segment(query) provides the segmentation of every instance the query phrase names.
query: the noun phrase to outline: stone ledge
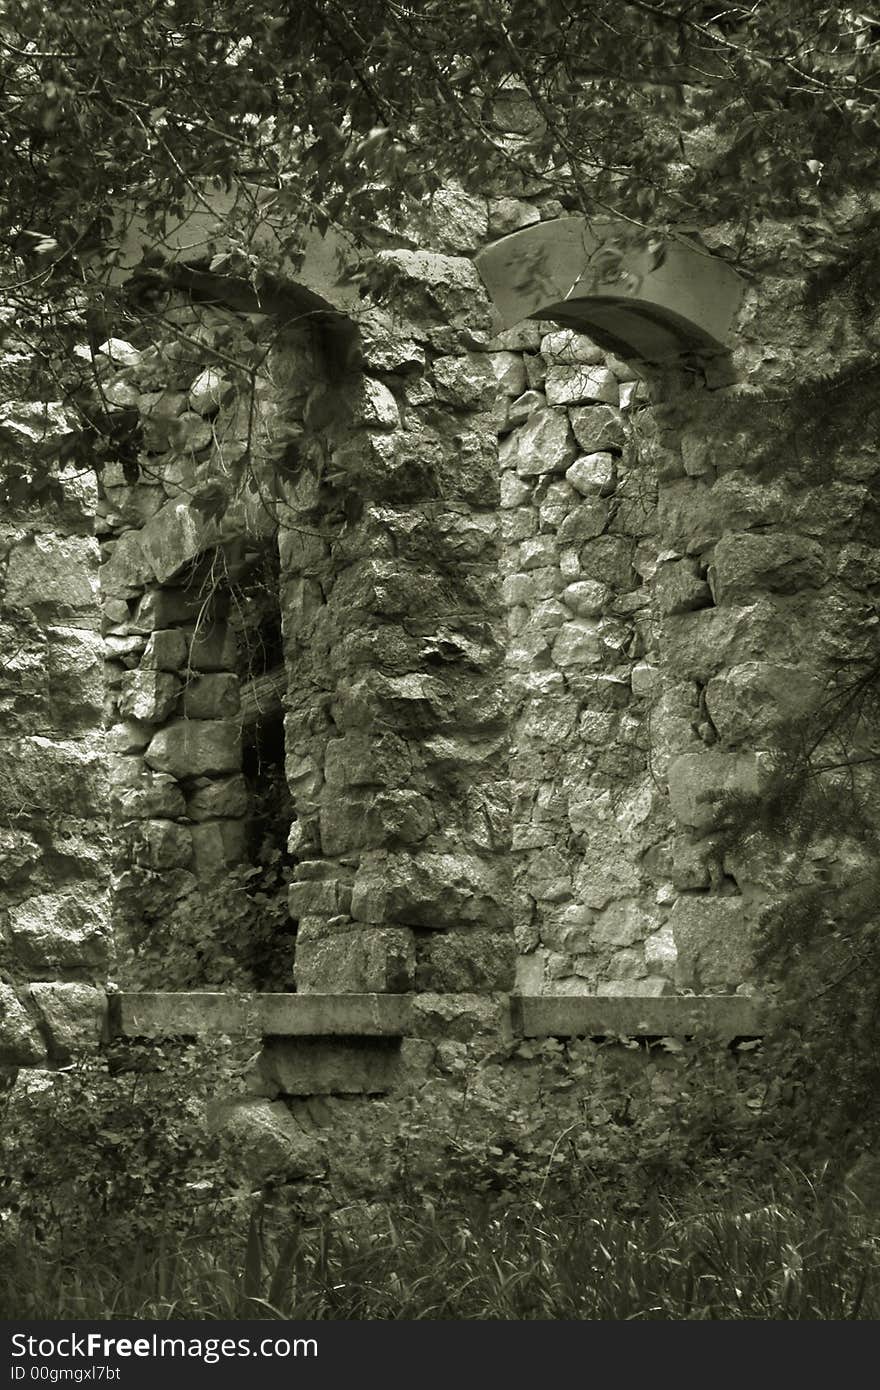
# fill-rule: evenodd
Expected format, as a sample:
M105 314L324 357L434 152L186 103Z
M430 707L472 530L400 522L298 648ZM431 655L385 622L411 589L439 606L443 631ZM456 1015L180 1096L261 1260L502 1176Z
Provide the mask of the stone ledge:
M110 1026L114 1035L153 1037L183 1035L235 1034L282 1037L403 1037L415 1032L411 995L376 994L322 995L272 994L238 995L215 992L174 993L146 992L117 994L110 998ZM720 995L714 996L608 997L511 996L509 1003L513 1033L527 1037L566 1036L689 1036L700 1034L730 1038L759 1036L767 1029L766 1007L746 996Z
M409 996L388 994L314 995L278 994L237 995L220 992L168 993L164 992L131 992L110 997L111 1031L117 1035L154 1037L173 1035L237 1034L314 1037L327 1036L404 1036L409 1030L411 1008Z
M514 997L511 1001L514 1031L526 1037L566 1036L690 1036L700 1034L730 1038L760 1036L766 1029L766 1007L751 998L736 995L636 997L605 997L599 995L572 997Z

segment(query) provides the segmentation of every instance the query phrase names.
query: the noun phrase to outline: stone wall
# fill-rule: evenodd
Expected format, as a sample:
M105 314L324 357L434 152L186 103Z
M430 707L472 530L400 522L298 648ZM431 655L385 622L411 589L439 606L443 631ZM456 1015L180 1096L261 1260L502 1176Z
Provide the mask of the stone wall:
M0 525L0 807L0 1068L66 1062L73 1052L96 1047L102 1037L106 980L113 963L107 896L110 856L104 735L101 727L103 655L98 598L99 547L92 533L97 499L94 474L65 468L57 501L7 514ZM23 408L17 415L44 449L57 449L65 430L61 417Z
M298 927L288 986L302 994L417 993L438 1037L457 1014L446 994L487 1000L480 1028L515 981L521 994L630 996L754 992L753 938L760 910L790 883L842 883L863 864L865 849L853 835L789 855L753 835L732 850L719 832L727 794L760 790L781 728L804 719L870 657L876 613L878 456L873 441L802 435L784 404L804 381L859 359L858 335L842 304L810 324L769 242L764 280L744 296L733 357L661 368L623 363L584 334L538 317L503 332L472 262L485 243L558 211L507 198L488 203L451 191L422 242L388 233L363 294L333 323L321 314L299 319L283 300L254 312L180 293L166 304L161 336L110 340L96 355L98 394L128 451L103 466L98 500L74 477L59 508L8 520L4 533L4 774L4 1056L20 1063L65 1055L61 1024L96 1037L100 986L113 967L104 900L110 865L105 762L112 787L115 921L123 937L143 932L246 856L250 800L242 774L242 713L254 675L238 594L258 557L277 553L287 782L292 800L290 915ZM241 390L241 361L252 363L254 392Z

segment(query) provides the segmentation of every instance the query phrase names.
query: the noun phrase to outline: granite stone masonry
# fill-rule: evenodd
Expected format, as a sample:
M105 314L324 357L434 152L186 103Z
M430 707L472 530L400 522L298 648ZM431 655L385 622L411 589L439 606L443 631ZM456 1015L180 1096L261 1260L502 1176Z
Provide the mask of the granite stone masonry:
M246 748L255 726L277 728L290 803L288 907L296 941L286 988L303 998L351 996L359 1019L367 996L407 996L409 1025L346 1063L346 1044L268 1045L255 1093L229 1120L314 1159L292 1117L321 1093L365 1104L410 1067L432 1065L453 1042L504 1036L510 994L612 1000L616 1022L640 999L651 1018L667 1017L677 998L717 996L726 1019L760 993L753 952L757 919L780 886L783 867L759 835L732 852L719 828L730 795L761 792L779 731L811 716L877 616L876 443L860 438L788 448L762 403L855 351L843 307L809 329L793 310L769 232L762 285L733 283L727 270L708 310L692 285L678 310L643 278L620 313L575 273L542 295L510 278L525 237L555 235L537 200L450 193L432 223L380 251L382 292L354 297L344 281L319 286L326 311L299 316L270 296L252 313L175 289L164 330L148 340L111 339L96 353L106 406L135 421L137 467L108 461L96 482L68 477L62 505L4 523L0 621L7 657L2 678L0 1058L5 1066L56 1065L102 1037L101 993L114 975L114 943L137 939L250 859L258 813ZM797 872L841 883L859 850L842 831L833 848ZM218 359L218 342L261 349L253 393ZM272 577L259 594L278 642L263 640L241 599L259 563Z

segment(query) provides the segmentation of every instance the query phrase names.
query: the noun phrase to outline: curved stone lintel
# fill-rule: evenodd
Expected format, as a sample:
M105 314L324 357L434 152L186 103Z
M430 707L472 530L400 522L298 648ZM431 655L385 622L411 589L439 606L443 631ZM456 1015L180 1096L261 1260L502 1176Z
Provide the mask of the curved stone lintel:
M311 314L325 324L348 323L350 312L359 305L357 288L341 272L357 255L332 228L321 234L312 228L306 233L300 256L293 262L285 252L283 229L290 219L274 205L276 197L270 189L240 188L229 191L208 183L199 190L198 200L179 214L169 214L158 231L135 209L120 210L115 219L117 250L109 283L119 284L129 280L148 252L160 251L166 262L186 271L195 289L210 293L243 312L282 313L285 317ZM260 255L272 272L266 279L279 288L259 295L247 281L203 268L219 254L233 249L235 235L229 235L241 215L247 222L250 252Z
M589 335L600 345L623 356L659 365L686 355L726 353L745 285L733 269L695 244L673 239L647 245L626 223L589 221L579 216L552 220L520 230L490 245L476 256L476 266L506 328L526 319L547 319Z

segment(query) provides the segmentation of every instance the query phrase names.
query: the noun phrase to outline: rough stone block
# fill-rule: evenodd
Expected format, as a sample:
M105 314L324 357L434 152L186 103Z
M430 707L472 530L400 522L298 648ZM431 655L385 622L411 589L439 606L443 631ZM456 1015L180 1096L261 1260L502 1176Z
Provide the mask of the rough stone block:
M338 930L322 921L301 920L297 937L294 973L298 992L305 994L404 993L412 989L415 969L415 951L412 934L408 929L396 927L372 927L352 926L350 930Z
M37 975L56 968L67 973L99 978L105 975L109 960L109 946L106 927L105 905L94 889L86 885L75 892L37 895L9 909L9 927L13 948L21 967Z
M420 993L413 998L411 1028L414 1035L422 1038L450 1040L464 1042L483 1037L502 1044L511 1038L510 1018L506 998L496 995L457 993Z
M564 624L561 628L552 646L552 659L556 665L563 668L571 666L597 666L602 658L602 647L597 624L587 619L577 619Z
M826 578L826 567L821 546L815 541L799 535L780 532L764 534L748 532L724 535L717 543L709 576L716 603L728 604L767 590L778 593L794 593L806 588L820 586Z
M263 1084L271 1094L293 1096L364 1094L381 1094L393 1089L400 1068L399 1045L396 1039L362 1038L345 1041L329 1041L322 1038L272 1039L265 1044L259 1062L259 1071Z
M661 564L654 581L654 589L661 611L668 615L706 607L712 604L712 595L709 586L696 572L695 561L678 561Z
M734 990L751 976L754 968L754 926L748 919L741 897L718 897L707 894L693 894L679 897L668 920L673 932L677 956L675 975L678 987L711 990Z
M48 689L53 731L59 734L87 732L95 729L100 722L104 695L104 656L103 643L97 633L77 628L53 627L48 629Z
M205 674L189 681L184 688L182 701L184 714L187 718L202 720L214 720L231 719L239 712L241 701L240 678L232 671L212 674Z
M377 259L394 276L393 299L397 308L407 314L411 321L423 324L441 323L478 329L491 329L491 316L483 287L473 263L468 259L429 252L395 249L379 251Z
M596 497L592 497L585 500L570 512L561 523L557 532L557 542L560 547L579 546L600 536L608 525L611 515L610 505L606 500Z
M227 870L245 859L247 844L247 827L244 821L236 819L222 819L196 823L190 827L192 850L192 869L201 881L214 881L222 877Z
M616 480L616 468L613 456L607 452L592 452L577 459L566 471L566 480L583 496L599 495L608 496L614 491Z
M545 384L547 398L549 406L572 405L588 402L604 403L615 407L619 406L619 387L616 378L606 367L586 365L551 366L547 372Z
M211 417L217 414L221 406L234 389L231 384L218 369L210 367L203 370L195 379L190 388L187 399L190 410L203 417Z
M730 743L750 742L765 737L783 723L804 719L822 696L822 685L819 679L801 667L771 663L748 662L732 666L711 680L705 690L706 707L720 738Z
M489 235L493 237L504 236L540 221L540 212L530 204L510 196L489 200L488 208L489 226Z
M728 753L712 749L703 749L695 752L682 754L670 763L667 774L670 806L679 823L704 831L710 829L717 823L726 796L733 794L755 795L761 788L760 764L753 753Z
M29 992L48 1036L50 1054L55 1060L66 1061L76 1054L97 1050L104 1036L107 1016L107 997L104 990L83 984L73 983L48 982L31 984Z
M193 855L193 849L188 828L171 820L161 819L139 821L131 838L131 849L134 862L156 871L187 867Z
M508 866L500 861L480 859L470 852L366 856L358 872L352 896L352 916L359 921L378 923L386 922L435 929L472 924L498 928L511 925L510 884L506 876Z
M167 672L142 669L126 673L122 680L118 696L119 713L129 719L159 724L169 715L176 704L181 685L177 677Z
M138 604L132 626L142 631L167 630L175 624L193 621L200 610L201 602L198 592L177 588L159 588L148 591ZM178 664L183 665L183 656Z
M619 451L623 446L626 436L622 420L618 412L609 405L598 404L573 408L568 412L575 439L582 450L587 454L615 449Z
M667 923L647 937L644 944L644 956L646 967L658 975L672 976L676 965L678 956L673 927Z
M154 572L141 544L142 531L131 530L123 533L118 537L108 561L99 568L100 593L105 597L126 598L144 587L154 579Z
M118 820L122 822L139 819L173 819L184 816L186 808L183 794L176 780L168 774L140 773L133 785L113 781L112 805ZM140 760L131 760L140 766Z
M314 879L295 882L290 885L288 891L288 905L291 917L297 920L307 916L332 917L339 913L339 881L332 879Z
M106 812L108 793L103 739L66 741L33 736L0 743L0 806L20 808L33 816L57 816L60 807L75 808L77 816L100 817Z
M476 929L433 933L421 939L417 948L416 989L421 992L455 993L507 992L513 989L516 969L516 946L512 931L495 932Z
M179 779L237 772L241 765L241 743L239 726L233 721L201 721L184 719L174 721L154 734L145 753L145 762L156 771L169 773Z
M199 782L186 800L186 813L191 820L197 822L218 818L240 819L246 816L249 804L247 786L243 777L239 775Z
M213 1103L209 1109L209 1122L214 1130L222 1134L242 1151L248 1172L254 1181L262 1183L273 1177L284 1181L319 1176L326 1167L322 1146L319 1141L302 1129L283 1102L263 1098Z
M99 550L96 539L81 537L62 537L52 534L32 536L11 548L5 576L4 603L8 608L32 610L41 617L63 620L72 616L97 615Z
M565 412L546 407L531 414L526 423L517 429L504 440L499 451L499 461L503 467L513 467L520 476L530 477L548 473L564 473L575 459L576 447Z
M234 670L237 660L237 643L235 635L231 628L225 623L214 623L200 626L191 637L187 659L189 667L193 670L201 672L229 671Z
M142 669L175 672L185 665L187 650L186 635L178 629L154 629L148 640L141 661Z
M605 353L589 337L569 329L557 329L543 336L540 343L540 352L550 366L560 366L583 365L596 366L604 363Z
M0 1064L16 1066L29 1066L38 1065L46 1060L46 1048L34 1022L11 986L0 981Z

